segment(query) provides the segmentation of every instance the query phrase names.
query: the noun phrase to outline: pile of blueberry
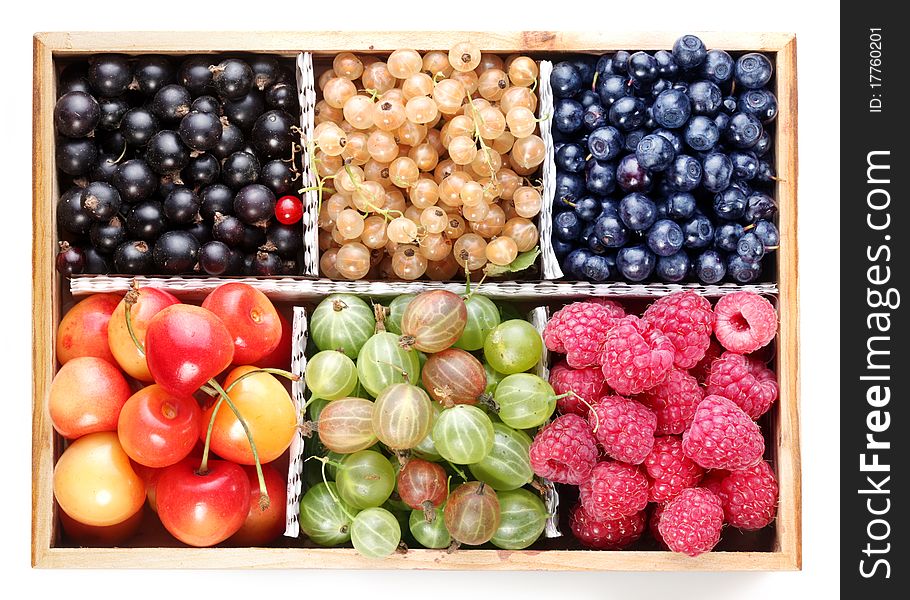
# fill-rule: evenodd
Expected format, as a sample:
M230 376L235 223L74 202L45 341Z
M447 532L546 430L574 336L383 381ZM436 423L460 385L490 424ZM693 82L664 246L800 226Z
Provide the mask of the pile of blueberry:
M290 197L301 214L300 203L294 196L299 162L294 151L299 111L293 72L269 55L238 57L193 56L179 62L164 56L149 55L132 58L117 54L104 54L67 65L61 72L55 109L56 161L63 191L56 208L60 247L56 268L67 276L79 273L253 275L297 274L302 240L298 214L285 219L279 209Z
M555 144L556 182L553 247L567 277L601 282L609 280L719 283L723 281L754 282L761 276L763 258L779 246L779 233L773 222L778 208L771 194L775 179L771 164L772 138L767 128L777 115L777 99L767 87L772 76L772 64L764 54L748 53L735 58L723 50L708 50L698 37L689 34L677 39L671 51L616 53L599 57L581 56L555 64L550 78L554 95L553 135Z

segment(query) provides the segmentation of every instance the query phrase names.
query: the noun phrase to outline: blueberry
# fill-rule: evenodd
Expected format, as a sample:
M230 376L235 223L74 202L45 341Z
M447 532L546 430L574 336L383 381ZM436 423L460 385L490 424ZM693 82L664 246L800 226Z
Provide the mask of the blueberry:
M590 196L586 196L577 200L575 204L574 211L579 218L584 221L592 221L598 217L602 210L600 201L595 198Z
M703 80L689 84L687 95L691 102L692 113L700 115L713 115L720 109L723 97L718 86L712 82Z
M624 190L628 192L645 192L650 190L652 184L652 180L649 171L639 164L637 157L633 154L629 154L622 158L616 168L616 183Z
M608 280L611 274L610 261L603 256L595 255L589 256L583 265L581 271L585 278L595 282L600 282Z
M557 238L553 237L551 241L556 256L561 259L566 256L575 249L574 243L570 242L565 242Z
M758 53L750 53L742 56L736 61L734 72L734 77L737 84L749 89L757 89L766 85L772 76L773 69L770 60L762 54Z
M690 264L690 259L688 255L685 251L680 251L668 256L658 256L656 268L657 277L663 281L671 283L676 283L685 279L689 272Z
M623 136L617 129L611 126L607 126L592 131L588 137L587 144L588 151L595 159L604 161L611 160L619 156L622 151L624 143Z
M723 256L718 252L714 250L707 250L701 254L696 258L694 268L696 277L703 283L708 284L714 284L722 281L726 274L726 265Z
M751 262L734 253L727 257L727 271L732 278L740 283L750 283L756 280L760 277L762 270L761 261Z
M632 96L625 96L615 101L611 106L609 112L609 122L622 131L630 131L639 127L645 122L647 116L645 103L639 98Z
M601 195L606 195L612 192L615 188L615 167L613 163L600 161L592 157L586 162L585 169L585 185L588 191L594 194Z
M595 102L588 105L585 109L582 117L583 125L589 132L608 125L608 112L600 102L599 99Z
M630 237L629 231L621 219L618 214L602 214L597 219L594 224L594 234L603 245L608 248L621 248L629 241Z
M646 246L639 244L632 246L623 248L617 253L616 264L617 268L624 278L633 282L638 282L643 281L651 275L656 265L656 257Z
M761 192L755 192L747 196L745 213L743 219L749 223L753 223L772 218L777 212L777 206L774 200L768 194Z
M725 154L717 152L713 152L706 155L702 161L703 170L702 187L709 192L719 192L726 189L729 185L733 171L733 165L731 159Z
M569 242L577 240L582 232L582 223L576 214L571 211L565 211L557 214L554 218L554 235L561 240Z
M618 215L619 206L619 202L617 200L610 198L600 198L601 210L601 214L607 214Z
M607 75L603 77L599 77L596 83L596 90L604 107L610 107L617 99L627 96L630 89L627 78L620 75Z
M746 206L746 198L738 188L731 186L721 192L716 194L713 201L713 210L715 215L720 219L728 221L733 221L741 219L744 215Z
M699 66L704 62L706 55L706 48L701 39L694 35L684 35L676 40L673 46L673 55L680 67L684 69L692 69Z
M761 135L756 143L751 149L759 158L763 156L771 149L773 142L769 133L763 130Z
M739 189L747 198L753 193L753 191L748 181L737 179L735 179L730 181L730 186Z
M714 233L714 244L719 249L728 252L735 252L737 247L737 242L744 232L743 226L738 223L727 222L718 226Z
M572 207L566 203L573 203L585 193L585 180L583 176L579 174L561 171L557 171L555 181L556 186L555 191L556 204L562 204L565 210Z
M730 121L731 117L727 113L720 111L714 117L714 122L721 137L729 126Z
M558 63L553 67L550 78L551 85L555 98L569 98L574 96L584 88L582 76L576 66L569 62L564 61Z
M687 144L695 151L703 152L711 150L719 140L720 135L717 127L714 121L706 116L699 115L691 118L688 122L684 131L684 137Z
M653 201L646 196L640 193L630 193L621 200L619 207L619 215L623 223L632 230L639 231L644 231L653 225L656 219L656 207Z
M726 141L735 148L740 149L748 149L755 146L762 134L763 130L761 122L756 116L747 113L739 112L732 116L724 137Z
M738 99L734 96L725 96L722 101L721 110L725 113L729 115L735 114L738 110L739 103Z
M666 199L667 213L667 217L675 220L684 221L690 219L694 213L696 208L696 199L691 193L685 192L678 192L668 195Z
M599 57L596 63L595 68L598 78L602 78L603 76L613 74L612 55L608 54L604 54Z
M761 89L759 90L749 90L741 94L739 106L742 112L755 115L764 124L770 123L776 118L778 111L778 106L776 97L768 90Z
M594 254L603 254L606 250L606 248L594 234L594 223L583 223L583 229L579 239L579 241L582 247L587 246Z
M685 236L684 247L695 249L707 247L713 243L715 238L715 231L711 220L705 215L700 213L696 213L691 220L687 221L683 226L683 231Z
M635 152L639 143L648 133L648 129L645 127L630 131L625 134L624 146L624 150L628 152Z
M659 96L659 94L672 88L672 84L670 80L666 79L657 79L650 87L650 94L653 99Z
M737 243L736 250L737 254L745 260L754 262L761 260L765 253L765 247L761 239L753 232L747 232L741 236Z
M747 180L751 180L754 178L758 168L758 160L754 153L750 151L735 151L728 154L733 166L733 176L738 179Z
M583 107L587 108L595 104L600 104L600 100L599 96L596 92L591 89L585 89L575 98Z
M581 78L583 87L590 87L593 81L597 60L594 56L578 56L569 61L577 70Z
M567 143L562 145L555 153L554 158L557 170L573 173L579 173L583 171L585 163L586 149L579 144L571 143Z
M580 103L575 100L568 98L561 98L555 101L553 119L553 127L562 133L571 134L581 129L583 123L584 109Z
M628 67L629 76L638 82L648 84L656 80L658 75L658 64L655 57L645 52L639 51L630 56Z
M566 274L581 280L584 276L582 269L587 259L593 255L587 248L579 248L578 249L571 251L566 257L563 264L563 267L567 273Z
M661 128L653 131L654 134L659 135L667 139L672 145L677 155L683 152L683 142L680 136L676 132L666 129Z
M657 64L657 72L660 77L665 78L675 78L679 70L679 66L673 54L665 50L659 50L654 54L654 58Z
M771 184L775 179L774 170L769 161L760 160L755 180L761 183Z
M673 190L680 191L690 191L694 189L701 183L702 175L702 167L700 162L696 159L687 155L679 155L667 169L665 174L666 180Z
M673 129L680 127L687 121L691 113L691 104L689 98L686 93L675 89L671 89L660 93L654 102L652 109L652 115L656 123L662 127Z
M756 222L753 232L761 241L766 251L775 249L780 243L780 238L778 229L772 222L765 220L760 220Z
M709 50L706 54L705 60L700 69L700 74L706 79L720 86L730 80L733 76L734 62L731 56L726 52L722 50Z
M653 252L659 256L668 256L677 252L682 248L684 241L684 235L681 227L673 221L668 219L663 219L655 222L653 226L647 231L647 245Z
M650 171L663 171L670 165L675 157L676 152L670 141L659 135L651 134L642 138L635 151L639 164Z
M627 51L621 50L613 54L612 61L613 73L624 74L628 73L628 66L631 54Z

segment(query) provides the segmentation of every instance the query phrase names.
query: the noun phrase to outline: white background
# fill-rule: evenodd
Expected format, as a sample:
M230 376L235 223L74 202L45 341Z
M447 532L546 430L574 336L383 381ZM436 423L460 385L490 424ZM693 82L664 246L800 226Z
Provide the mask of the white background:
M0 542L4 588L19 597L12 584L22 584L29 597L90 598L183 598L195 593L211 599L254 594L262 600L282 594L297 598L483 598L490 597L615 598L784 599L804 597L829 598L836 596L838 573L838 359L839 275L838 271L839 189L839 14L835 6L819 11L816 4L777 0L713 2L643 0L631 2L565 0L541 3L497 1L397 2L393 0L322 0L287 3L272 1L134 2L129 0L60 2L12 0L4 10L0 78L0 153L0 268L7 275L0 290L0 381L2 417L0 424ZM195 30L518 30L522 29L664 31L795 31L798 35L800 128L799 232L802 322L803 571L790 573L669 574L653 573L501 573L272 571L188 572L37 571L29 567L30 521L30 262L32 33L44 30L176 30Z

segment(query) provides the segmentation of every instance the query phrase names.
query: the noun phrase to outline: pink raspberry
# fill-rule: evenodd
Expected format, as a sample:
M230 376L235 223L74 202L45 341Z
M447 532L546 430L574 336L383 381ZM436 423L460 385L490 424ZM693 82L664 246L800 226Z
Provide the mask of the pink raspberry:
M644 474L635 466L619 462L605 461L597 464L588 477L579 487L579 499L586 512L593 518L599 521L609 521L632 515L644 509L648 502L648 482Z
M599 364L601 350L606 335L624 313L613 306L588 302L575 302L556 312L548 322L543 333L544 342L549 350L566 354L566 361L572 368L580 368Z
M616 318L621 318L627 315L622 305L615 301L600 297L591 297L585 301L604 306L611 310Z
M768 462L762 461L755 466L745 470L731 472L718 481L716 494L722 502L726 523L743 530L758 530L770 524L775 517L778 500L778 483Z
M665 504L654 504L649 517L648 524L649 530L652 536L657 542L659 547L663 549L668 549L667 545L659 531L659 521L665 507Z
M557 400L557 408L561 414L573 413L582 416L587 416L589 409L588 405L592 405L602 396L609 392L601 368L594 366L577 369L570 368L565 361L560 361L550 370L549 381L558 397L571 391L582 397L589 404L586 404L573 395L566 396Z
M667 504L660 516L658 527L661 537L672 551L684 553L693 557L711 550L719 541L724 522L724 512L719 498L707 489L701 488L688 488Z
M602 550L617 550L628 546L636 541L642 536L646 525L645 512L641 511L628 516L613 520L601 521L595 519L588 514L581 505L577 504L571 511L570 524L574 536L586 547Z
M538 432L531 445L529 455L532 468L535 474L558 483L578 485L587 480L598 459L598 451L595 439L585 419L575 414L568 414L557 418Z
M592 408L588 415L588 422L592 429L597 440L606 454L612 458L630 464L639 464L648 456L654 444L654 434L657 423L657 419L653 412L641 403L618 396L607 396L600 399Z
M709 346L702 360L694 367L689 370L689 374L695 377L699 383L703 383L707 378L713 361L721 356L724 351L715 338L712 338Z
M721 482L730 474L730 472L722 469L715 469L709 471L702 479L698 486L708 489L716 495L719 495Z
M601 359L602 369L608 384L617 392L625 395L638 394L659 384L665 379L673 363L675 348L668 337L636 316L622 318L613 329L607 334Z
M766 412L778 397L779 389L775 374L761 362L742 355L726 352L713 364L706 383L706 394L723 396L733 401L751 417L757 419Z
M706 469L742 470L753 466L760 461L764 451L764 440L758 425L740 408L732 401L721 396L709 395L698 405L692 424L683 436L683 447L685 455Z
M676 434L681 434L689 427L697 406L703 398L704 392L695 378L685 371L674 368L670 370L665 381L640 395L636 398L654 412L657 418L657 427L656 431L657 435Z
M655 439L654 447L642 465L650 482L649 501L662 503L670 500L685 489L697 486L705 472L702 468L684 455L681 438L676 436L663 436Z
M683 369L692 368L703 358L710 344L715 318L709 301L693 291L680 291L661 298L649 306L641 318L663 333L671 340L675 348L674 366Z
M754 352L769 343L776 335L778 323L777 313L771 303L766 299L753 292L747 291L740 291L724 295L717 303L714 310L716 318L715 335L722 346L730 351L742 354Z

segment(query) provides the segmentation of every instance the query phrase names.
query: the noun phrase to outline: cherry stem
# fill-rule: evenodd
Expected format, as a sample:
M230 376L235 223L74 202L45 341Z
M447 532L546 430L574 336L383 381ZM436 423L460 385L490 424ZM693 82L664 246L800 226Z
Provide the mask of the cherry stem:
M132 306L139 300L139 289L137 281L133 279L130 285L130 289L124 297L125 308L124 313L127 330L137 350L142 356L146 355L144 346L136 334L133 327L131 315Z
M255 463L260 492L259 506L262 511L267 509L270 502L257 449L247 423L226 392L213 378L207 382L217 391L220 397L214 407L207 431L201 464L199 469L199 473L206 473L212 433L216 417L222 402L226 402L243 428L251 448Z
M299 381L300 377L285 370L274 368L257 368L247 372L235 379L225 390L228 393L241 381L255 374L264 373L280 376L292 381Z

